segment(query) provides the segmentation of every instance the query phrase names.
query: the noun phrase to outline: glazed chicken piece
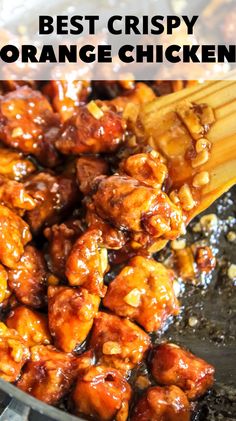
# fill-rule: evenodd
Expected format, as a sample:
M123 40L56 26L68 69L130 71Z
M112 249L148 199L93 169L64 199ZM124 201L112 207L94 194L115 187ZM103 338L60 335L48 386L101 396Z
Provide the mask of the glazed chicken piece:
M20 374L22 368L25 363L30 357L30 353L26 343L23 338L19 335L17 331L13 329L9 329L2 323L0 323L0 378L7 381L12 382L16 381Z
M23 215L27 210L31 210L35 208L36 204L34 200L27 192L23 184L19 182L9 179L4 176L0 175L0 203L7 206L9 208L13 209L17 214Z
M74 243L78 236L82 234L82 226L81 221L75 218L72 218L59 225L56 224L50 227L48 227L44 230L44 234L48 241L47 251L48 255L48 265L53 274L61 278L65 278L65 268L67 259Z
M24 246L32 239L28 224L14 212L8 208L4 206L0 205L0 261L6 266L10 268L14 268L17 264L24 252Z
M38 234L43 227L51 225L60 221L60 220L79 200L79 193L75 182L72 177L62 176L64 175L57 175L47 172L40 172L40 173L33 175L26 180L25 185L26 190L33 198L36 203L36 208L26 213L26 218L31 228L32 234Z
M47 280L49 275L43 254L33 246L27 245L21 258L17 264L15 264L13 269L9 269L8 274L8 282L10 290L16 295L18 301L23 304L36 308L43 308L46 304Z
M103 301L104 306L109 308L111 311L120 316L127 317L135 321L139 324L148 332L155 331L162 328L167 318L172 315L177 315L179 312L178 300L175 296L173 288L174 273L170 270L166 269L162 264L150 259L140 256L136 256L130 260L129 264L125 266L112 282L109 285L107 293Z
M25 306L20 306L12 310L6 320L6 324L8 328L15 329L19 334L25 341L28 347L31 347L35 345L49 345L51 342L51 337L49 332L48 325L47 316L38 312L34 311L30 309Z
M72 385L79 373L83 373L84 370L92 364L92 358L90 353L85 353L78 357L68 353L61 352L52 346L39 345L31 348L31 358L24 368L23 373L20 379L17 383L17 387L48 404L53 405L58 404L63 397L68 393Z
M92 185L93 181L97 176L104 175L108 174L109 170L108 164L104 159L96 157L85 156L77 159L76 166L76 171L77 179L80 190L84 195L89 195L92 191Z
M102 235L102 242L104 247L108 249L117 250L121 249L126 243L128 239L126 233L116 228L110 224L106 222L96 213L94 203L90 200L86 200L86 204L87 210L85 219L87 224L90 229L96 229L101 231Z
M143 330L127 319L123 319L114 315L103 312L100 312L95 318L89 345L90 349L94 350L96 356L100 363L109 367L113 367L119 370L125 374L131 369L141 362L144 357L146 352L151 344L150 338Z
M102 245L102 234L100 230L94 229L89 229L77 239L72 248L66 263L66 272L65 272L71 286L83 286L83 288L87 289L89 293L98 295L102 298L106 292L106 288L103 283L103 277L108 268L107 250Z
M167 195L158 189L145 185L132 177L116 175L101 179L93 198L95 209L99 216L119 229L129 231L135 242L141 245L147 245L154 239L175 239L180 233L183 226L183 222L181 209L171 202Z
M79 108L76 114L64 123L59 138L56 142L56 145L60 152L64 154L99 153L107 153L115 151L124 142L126 126L125 122L122 118L116 111L115 107L109 107L105 105L100 101L96 103L92 100L88 105L79 107Z
M27 86L23 86L3 96L0 103L0 138L3 143L11 147L16 148L25 153L34 155L42 164L49 167L53 167L59 162L58 153L54 146L55 140L58 134L60 126L60 122L58 116L54 113L50 104L45 97L39 91L33 90Z
M125 110L126 106L131 106L136 105L138 106L152 101L157 98L156 97L155 93L153 91L147 84L140 82L136 84L134 88L128 91L124 92L124 94L117 97L109 101L106 101L106 103L115 105L116 109L121 112Z
M49 328L54 341L55 346L66 352L71 352L85 340L92 326L94 317L97 313L100 301L99 297L88 293L87 289L77 288L77 289L61 286L49 286L48 291L48 308Z
M128 158L121 162L120 167L120 171L137 180L145 184L154 188L161 188L168 174L168 171L163 159L156 151L153 151L149 153L142 153L129 156Z
M27 176L33 173L36 169L35 165L27 158L25 158L21 152L15 151L11 149L0 147L0 174L10 179L17 181L21 180Z
M7 297L8 295L8 274L5 268L0 264L0 304L2 304Z
M74 405L74 410L77 415L82 415L92 417L92 419L100 421L126 421L128 417L129 402L131 398L131 387L123 377L119 371L108 367L100 366L92 367L82 376L78 378L75 388L72 394L72 401Z
M63 122L69 118L77 111L79 106L87 102L88 97L91 92L90 82L86 81L58 80L52 80L45 86L43 90L45 94L49 96L52 102L53 108L56 112L58 112Z
M185 394L182 390L175 386L163 387L159 387L158 386L149 388L145 394L140 399L132 412L131 421L190 421L190 415L191 415L189 402Z
M196 356L174 344L166 343L167 344L162 344L154 350L153 357L151 363L152 375L158 383L165 385L175 385L181 388L187 395L188 399L193 400L201 396L213 385L214 379L214 367Z

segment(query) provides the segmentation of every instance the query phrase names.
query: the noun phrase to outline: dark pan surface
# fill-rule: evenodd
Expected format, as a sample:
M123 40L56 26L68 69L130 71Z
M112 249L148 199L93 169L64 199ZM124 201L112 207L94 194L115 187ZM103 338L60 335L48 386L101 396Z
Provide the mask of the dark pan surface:
M236 243L229 242L226 238L227 231L236 231L236 188L234 188L204 213L217 213L220 227L216 234L211 235L209 241L217 251L217 268L208 286L189 286L181 298L184 308L182 317L169 328L165 335L169 339L185 346L198 355L213 364L216 369L216 381L213 391L201 400L196 409L196 416L193 417L194 421L225 421L236 420L236 292L236 280L229 279L227 275L227 268L230 263L236 263ZM189 243L205 236L201 234L194 234L191 229L196 223L199 218L196 218L190 226L188 234ZM199 323L193 328L189 326L189 319L195 315Z

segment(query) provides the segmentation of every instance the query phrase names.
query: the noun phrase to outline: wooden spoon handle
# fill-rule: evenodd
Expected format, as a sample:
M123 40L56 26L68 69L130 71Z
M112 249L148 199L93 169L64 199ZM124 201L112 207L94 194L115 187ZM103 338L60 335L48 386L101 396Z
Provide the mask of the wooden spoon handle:
M201 84L161 98L154 101L143 106L140 113L140 119L145 131L147 137L151 138L154 146L163 152L163 140L165 136L170 145L170 135L166 133L164 137L165 116L174 111L178 103L185 100L196 103L205 103L211 106L214 111L216 121L209 131L207 137L212 144L209 161L197 169L197 171L208 171L210 175L210 182L202 189L200 202L194 209L191 215L191 218L208 207L214 201L234 184L236 183L236 80L224 80L222 81L213 81ZM175 180L178 184L186 182L197 172L190 167L184 169L180 167L175 169ZM183 143L183 136L176 136L176 132L172 135L172 144L174 135L176 143ZM171 151L166 158L172 160Z

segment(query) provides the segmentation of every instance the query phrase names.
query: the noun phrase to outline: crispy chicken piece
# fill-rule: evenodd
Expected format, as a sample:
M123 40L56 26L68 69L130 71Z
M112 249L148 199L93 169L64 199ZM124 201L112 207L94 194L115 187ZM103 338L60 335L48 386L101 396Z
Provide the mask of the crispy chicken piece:
M86 416L93 417L93 419L101 421L126 421L128 417L129 403L131 396L131 387L123 377L119 371L108 367L100 366L92 367L82 376L78 378L75 389L72 394L72 400L74 405L75 413L78 415L82 414Z
M102 234L102 242L104 247L108 249L118 250L122 248L126 244L127 240L127 234L116 228L110 224L106 222L100 217L98 215L95 210L94 203L91 201L87 201L86 205L87 207L86 218L85 218L89 228L94 229L99 229Z
M23 215L27 210L31 210L35 208L36 204L33 198L27 192L23 184L13 180L10 180L4 176L0 175L0 203L5 205L21 215Z
M89 81L85 81L77 80L79 81L65 80L52 80L43 89L44 93L50 97L54 110L59 113L62 121L64 122L74 114L78 109L79 105L86 103L89 95L91 92L91 86Z
M65 268L67 259L74 243L77 237L82 234L82 224L80 220L74 218L70 219L59 225L56 224L50 227L48 227L44 230L44 234L48 241L48 245L47 249L48 255L48 264L50 269L53 273L61 278L65 278Z
M6 320L6 324L8 328L15 329L19 334L25 341L29 347L36 345L47 345L51 343L51 337L49 332L48 325L47 316L38 312L32 310L24 306L20 306L12 310Z
M156 97L155 93L153 91L147 84L140 82L135 85L134 89L130 90L122 95L119 96L109 101L106 101L107 104L111 104L115 105L116 109L121 112L124 111L125 107L130 104L141 105L152 101L157 98Z
M152 373L157 382L164 385L176 385L182 389L190 400L194 400L202 395L213 385L214 379L214 367L201 359L174 344L167 344L162 344L154 350L153 356L151 364Z
M4 206L0 205L0 261L6 266L10 268L14 268L17 264L21 257L24 251L24 246L32 239L28 224L11 210Z
M124 142L126 125L125 122L120 115L116 112L115 108L106 106L104 108L102 102L92 102L87 105L80 107L75 115L65 122L58 140L56 141L56 145L60 152L64 154L71 154L113 152Z
M150 338L143 330L127 319L123 319L114 315L103 312L101 312L95 317L91 337L89 343L89 347L94 350L96 356L100 363L109 367L113 367L121 371L125 374L136 365L141 362L146 352L151 344Z
M46 306L46 291L48 274L46 263L42 253L33 246L27 245L21 258L17 264L15 264L13 269L9 269L8 274L8 281L10 290L14 292L19 302L34 308L40 308Z
M163 327L165 321L171 315L177 315L179 312L178 300L175 296L172 283L174 276L173 272L165 268L162 264L150 259L140 256L136 256L130 260L129 264L125 266L112 282L109 285L107 293L103 301L104 306L108 307L112 311L119 316L128 317L141 325L146 331L150 332L155 331Z
M167 177L168 173L167 168L159 154L154 151L150 153L142 153L129 156L128 158L121 162L120 167L121 172L126 174L145 184L154 188L161 188L162 185Z
M75 289L69 287L59 286L49 286L48 291L48 308L49 328L54 340L55 346L66 352L71 352L85 340L92 326L94 317L98 310L100 301L99 297L88 293L86 289L79 288Z
M92 294L96 294L102 297L106 294L106 288L103 283L103 277L108 267L107 250L102 245L102 234L100 230L94 229L90 229L81 235L73 245L66 263L66 275L71 286L82 286Z
M59 162L58 153L54 147L54 143L59 131L60 123L58 116L52 111L52 107L45 97L38 91L33 90L27 86L23 86L3 96L0 103L0 139L7 145L11 147L16 148L27 154L32 154L45 166L53 167Z
M174 239L180 234L183 224L182 214L181 209L171 202L167 195L158 189L145 185L131 177L116 175L102 178L98 184L97 191L93 197L95 209L99 216L119 229L128 230L132 235L134 240L145 246L151 239L155 238Z
M68 353L61 352L52 346L39 345L31 348L31 358L25 367L21 378L17 383L17 387L48 404L54 405L58 404L63 397L68 393L72 385L79 373L83 373L84 370L92 364L92 357L90 353L85 353L78 357Z
M0 174L10 179L17 181L21 180L28 175L32 174L36 169L35 165L27 158L25 158L21 152L16 151L6 148L0 147Z
M30 357L30 353L26 343L23 338L19 335L17 331L13 329L9 329L2 323L0 323L0 378L7 381L12 382L16 381L20 374L22 368L25 363Z
M104 159L96 157L85 156L78 158L76 163L77 177L78 184L81 192L85 195L90 194L92 190L92 182L97 176L104 175L108 174L109 168L107 163Z
M26 213L26 218L34 234L38 234L44 226L49 226L60 221L60 220L79 200L79 193L75 181L72 177L60 175L55 175L48 172L41 172L28 178L25 183L25 187L27 191L33 198L36 203L36 208Z
M163 387L159 387L158 386L149 388L145 394L140 399L132 412L131 421L190 421L190 415L191 415L189 402L186 396L182 390L175 386Z

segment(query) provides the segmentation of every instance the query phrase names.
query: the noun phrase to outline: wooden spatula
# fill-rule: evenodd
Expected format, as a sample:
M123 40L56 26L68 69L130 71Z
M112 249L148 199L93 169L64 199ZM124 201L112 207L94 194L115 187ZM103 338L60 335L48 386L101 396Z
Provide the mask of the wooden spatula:
M199 197L195 207L189 212L188 219L189 220L208 207L221 195L236 183L236 80L224 80L203 83L176 93L165 96L151 102L142 106L139 117L147 140L154 148L161 152L166 157L170 170L173 187L179 189L184 184L191 185L193 179L196 174L203 171L209 173L209 182L203 187L201 187ZM180 103L187 100L193 103L200 104L204 103L209 105L213 109L215 117L215 122L210 129L206 137L212 145L211 148L208 161L196 168L192 167L190 160L185 159L191 141L189 133L176 125L176 109Z

